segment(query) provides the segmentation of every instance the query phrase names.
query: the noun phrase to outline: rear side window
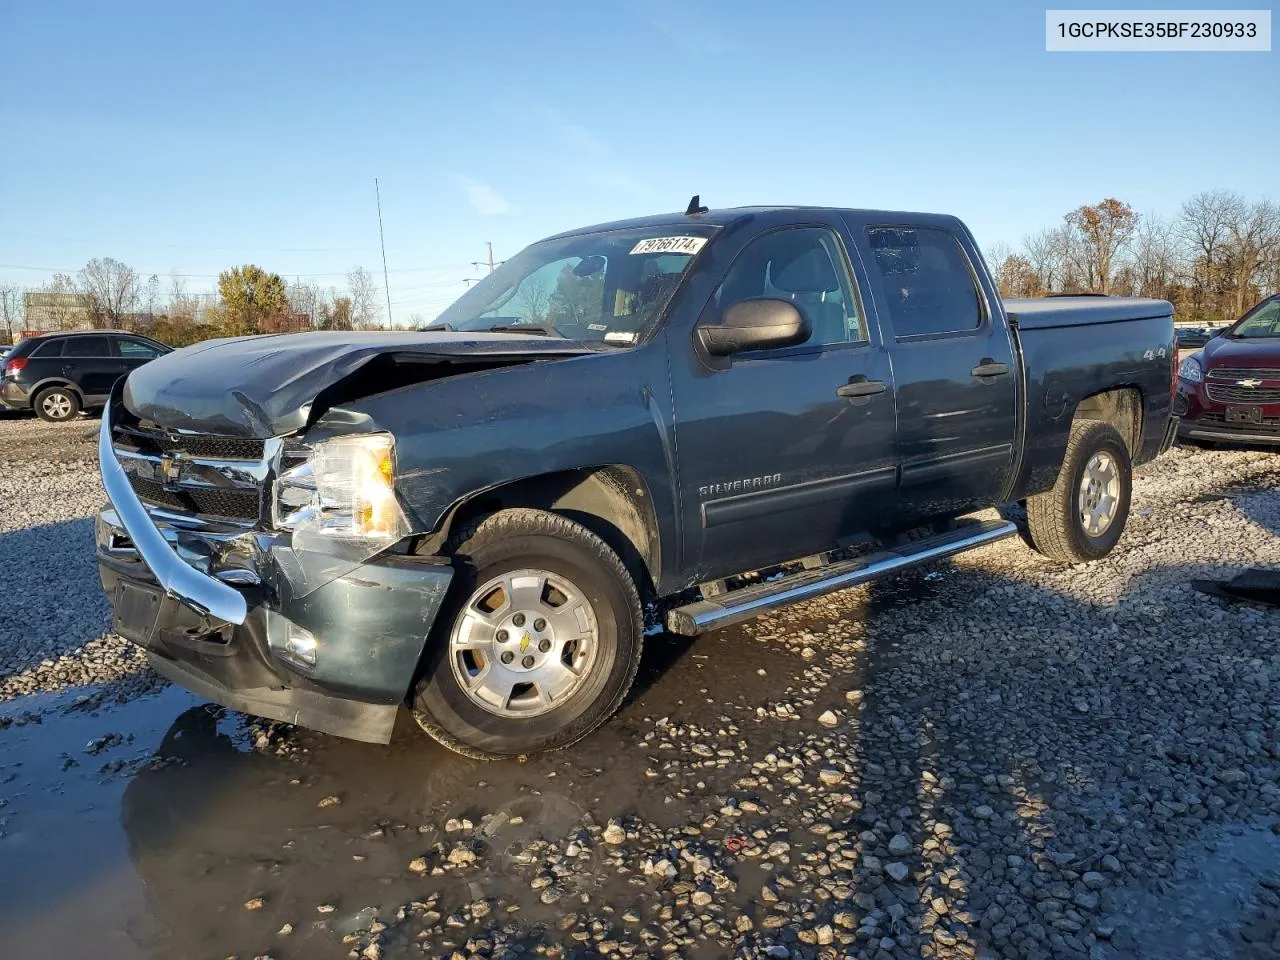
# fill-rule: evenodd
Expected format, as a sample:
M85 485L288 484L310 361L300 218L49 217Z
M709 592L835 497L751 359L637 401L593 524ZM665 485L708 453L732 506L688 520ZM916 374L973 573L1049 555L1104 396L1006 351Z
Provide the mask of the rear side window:
M30 356L34 358L49 358L61 356L63 351L65 339L55 339L42 342L31 351Z
M103 336L85 336L81 337L72 337L67 340L63 355L67 357L89 357L102 358L111 356L108 340Z
M123 339L117 341L117 348L120 356L129 359L143 359L148 360L157 357L161 352L157 347L138 341Z
M897 337L967 332L979 328L983 319L982 301L967 257L955 238L942 229L887 226L868 228L868 238L875 265L880 275L890 317Z

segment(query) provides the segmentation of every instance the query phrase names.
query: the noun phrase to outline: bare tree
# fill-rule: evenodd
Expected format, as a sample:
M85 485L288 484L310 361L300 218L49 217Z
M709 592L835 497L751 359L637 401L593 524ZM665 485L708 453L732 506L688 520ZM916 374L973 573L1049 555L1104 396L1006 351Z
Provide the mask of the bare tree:
M185 279L177 275L173 275L170 279L169 303L167 312L171 318L188 320L194 322L196 318L198 307L198 299L188 293Z
M546 320L550 304L551 292L545 282L540 277L536 279L532 278L525 283L521 292L520 305L525 320L530 323L537 324Z
M140 292L138 276L133 269L111 257L91 259L78 275L78 290L85 298L95 326L104 326L110 329L119 329L123 327L126 315L136 309Z
M300 280L288 285L287 294L290 307L293 313L307 316L311 328L317 328L321 325L322 309L325 304L325 294L317 284Z
M1226 251L1225 264L1233 295L1233 316L1239 316L1256 299L1267 268L1280 252L1280 209L1268 200L1250 204L1242 200L1230 206L1227 227L1229 238Z
M1130 266L1134 275L1135 292L1140 296L1171 300L1176 297L1175 290L1185 268L1176 225L1167 219L1157 216L1144 216L1139 219L1133 235L1130 251Z
M160 289L160 285L158 275L152 274L147 280L145 288L146 313L150 316L154 316L156 308L159 303Z
M1078 243L1072 248L1072 261L1081 274L1088 289L1106 294L1110 291L1117 255L1127 243L1137 223L1138 215L1126 204L1114 198L1109 198L1096 205L1083 205L1065 216L1066 223L1076 232Z
M16 286L6 285L0 285L0 321L3 325L8 344L15 343L23 328L23 294Z
M1060 231L1052 229L1043 229L1039 233L1024 237L1022 244L1023 255L1029 264L1036 277L1039 288L1047 292L1055 291L1062 275Z
M1240 202L1239 196L1229 191L1219 190L1198 193L1183 204L1180 213L1180 228L1185 240L1192 250L1193 257L1189 272L1191 283L1190 297L1192 314L1198 318L1218 314L1218 319L1222 318L1217 300L1224 283L1223 270L1223 252L1229 238L1228 222L1231 216L1231 209Z
M380 313L377 306L376 291L371 273L362 267L356 267L348 272L347 277L351 314L351 329L371 329L379 326Z

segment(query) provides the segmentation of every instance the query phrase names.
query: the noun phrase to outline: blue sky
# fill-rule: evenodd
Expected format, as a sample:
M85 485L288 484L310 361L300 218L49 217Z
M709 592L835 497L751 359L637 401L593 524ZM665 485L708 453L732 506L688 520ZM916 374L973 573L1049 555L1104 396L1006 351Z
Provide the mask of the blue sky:
M1280 54L1051 54L1044 52L1044 5L1025 3L906 3L626 0L604 3L336 3L98 4L0 1L0 283L38 286L53 268L74 271L92 256L115 256L144 274L188 273L191 291L210 290L217 271L244 261L332 286L355 264L381 275L373 180L380 178L394 318L431 317L460 292L491 239L499 258L552 231L631 215L681 209L695 191L709 204L797 203L937 210L964 217L984 245L1016 242L1078 205L1116 195L1141 211L1172 214L1189 194L1219 187L1280 200Z

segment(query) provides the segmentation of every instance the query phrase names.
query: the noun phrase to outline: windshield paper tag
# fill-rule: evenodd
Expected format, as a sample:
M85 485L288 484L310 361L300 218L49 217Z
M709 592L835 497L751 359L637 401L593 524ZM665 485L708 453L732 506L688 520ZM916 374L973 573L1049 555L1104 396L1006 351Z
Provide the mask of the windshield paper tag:
M619 331L612 331L605 334L604 339L606 342L633 343L637 340L637 334L633 332Z
M695 236L673 236L652 238L640 241L630 251L631 255L662 253L673 253L693 255L697 253L706 242L706 238Z

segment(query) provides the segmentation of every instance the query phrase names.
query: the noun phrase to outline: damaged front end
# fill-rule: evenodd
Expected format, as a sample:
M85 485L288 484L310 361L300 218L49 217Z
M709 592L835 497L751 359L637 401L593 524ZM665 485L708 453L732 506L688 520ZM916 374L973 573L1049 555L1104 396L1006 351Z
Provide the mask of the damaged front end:
M96 538L101 580L114 609L114 631L144 647L158 672L200 695L240 710L362 740L387 741L453 572L445 559L410 555L403 546L415 531L395 492L395 439L386 433L335 435L309 445L297 437L247 437L177 429L144 419L128 408L117 389L103 415L99 454L109 505L97 517Z

